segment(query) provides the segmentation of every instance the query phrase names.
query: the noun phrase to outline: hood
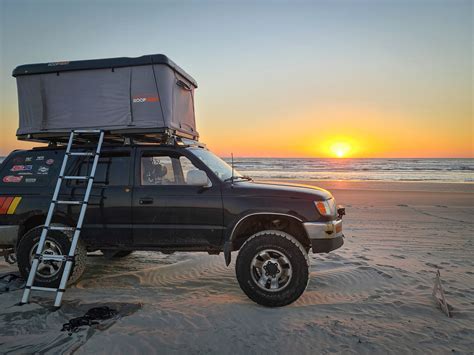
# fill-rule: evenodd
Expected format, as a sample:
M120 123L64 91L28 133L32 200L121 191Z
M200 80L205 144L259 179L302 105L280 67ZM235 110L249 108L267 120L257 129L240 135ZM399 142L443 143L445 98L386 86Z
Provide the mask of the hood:
M276 183L248 181L239 181L234 183L234 190L239 193L244 195L248 194L254 196L258 195L261 196L275 197L296 198L317 201L327 200L332 197L330 192L321 188L308 185L287 183Z

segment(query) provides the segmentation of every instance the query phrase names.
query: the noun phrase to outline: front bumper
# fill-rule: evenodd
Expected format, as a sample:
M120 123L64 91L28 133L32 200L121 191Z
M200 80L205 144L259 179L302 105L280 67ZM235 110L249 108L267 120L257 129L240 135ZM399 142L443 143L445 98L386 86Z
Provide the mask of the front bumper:
M0 247L14 247L16 243L18 236L19 226L17 225L0 225Z
M303 223L304 227L311 242L313 253L327 253L331 251L339 248L343 245L344 241L344 236L342 232L342 219L338 219L330 222L309 222Z

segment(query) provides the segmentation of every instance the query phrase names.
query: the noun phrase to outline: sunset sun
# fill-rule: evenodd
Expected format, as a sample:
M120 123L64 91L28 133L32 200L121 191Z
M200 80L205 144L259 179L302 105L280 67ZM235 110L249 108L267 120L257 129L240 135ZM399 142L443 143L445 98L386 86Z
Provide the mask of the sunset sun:
M337 142L333 144L332 144L330 148L331 153L336 157L338 158L342 158L347 157L351 150L351 145L345 142Z

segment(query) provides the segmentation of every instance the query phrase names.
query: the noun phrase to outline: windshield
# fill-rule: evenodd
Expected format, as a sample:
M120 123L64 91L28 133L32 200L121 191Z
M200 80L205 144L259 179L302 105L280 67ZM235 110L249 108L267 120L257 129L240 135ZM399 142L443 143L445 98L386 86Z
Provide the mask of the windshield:
M217 177L222 181L230 180L232 176L232 168L224 161L220 158L215 155L211 152L207 150L198 148L187 148L190 152L202 161L208 168L212 170ZM234 178L242 178L242 175L234 169Z

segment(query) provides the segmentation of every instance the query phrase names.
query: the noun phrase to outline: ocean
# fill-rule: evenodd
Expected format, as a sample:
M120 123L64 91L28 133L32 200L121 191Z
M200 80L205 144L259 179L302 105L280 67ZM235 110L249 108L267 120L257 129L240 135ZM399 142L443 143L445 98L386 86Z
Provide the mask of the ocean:
M289 179L312 180L335 180L370 181L415 181L438 182L474 182L474 159L340 159L321 159L313 158L309 159L297 158L234 158L234 168L241 173L257 179ZM230 164L230 158L224 159Z
M234 158L234 165L236 170L255 179L287 179L310 180L336 180L369 181L414 181L437 182L450 182L465 183L474 182L474 159L353 159L349 158L343 159L297 158ZM223 159L230 164L230 158ZM0 163L5 158L0 157Z

